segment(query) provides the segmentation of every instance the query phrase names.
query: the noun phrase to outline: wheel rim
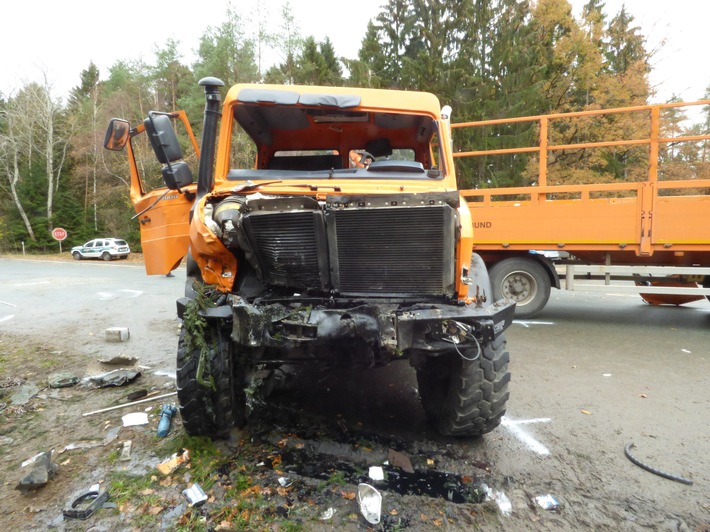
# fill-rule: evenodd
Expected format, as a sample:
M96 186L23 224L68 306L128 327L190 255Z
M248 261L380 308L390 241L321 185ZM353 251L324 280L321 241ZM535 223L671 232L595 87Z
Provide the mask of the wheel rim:
M515 301L519 305L523 305L532 301L537 294L538 288L536 280L529 273L522 271L514 271L507 275L503 281L502 286L502 293L505 298Z

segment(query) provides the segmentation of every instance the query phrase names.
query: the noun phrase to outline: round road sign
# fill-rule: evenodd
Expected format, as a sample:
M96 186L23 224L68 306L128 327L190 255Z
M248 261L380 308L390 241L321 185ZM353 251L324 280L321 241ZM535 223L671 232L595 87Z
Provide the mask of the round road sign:
M66 239L68 234L66 230L62 228L58 227L59 228L54 228L52 231L52 235L54 239L60 241L60 242Z

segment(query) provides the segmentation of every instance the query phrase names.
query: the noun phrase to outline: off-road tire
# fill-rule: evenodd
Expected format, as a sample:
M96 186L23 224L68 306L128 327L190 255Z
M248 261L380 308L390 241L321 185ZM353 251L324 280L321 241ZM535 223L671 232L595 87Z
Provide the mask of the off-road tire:
M506 404L509 396L508 385L511 376L508 368L509 358L504 337L500 335L495 341L482 347L481 352L474 360L466 360L455 350L440 356L428 358L422 367L417 369L417 378L420 398L428 419L441 435L473 437L480 436L493 430L500 424L506 410ZM479 350L475 348L461 351L467 358L475 358Z
M550 297L551 285L549 277L542 266L533 260L519 257L513 257L496 263L490 270L489 275L495 300L508 299L516 302L515 318L531 318L538 314L546 305Z
M82 256L80 252L76 251L72 253L74 260L78 260L76 261L82 260Z
M102 260L107 261L111 261L112 259L111 253L105 252L101 255Z
M209 381L212 377L216 390L197 382L197 372L200 355L199 348L189 352L184 329L180 334L177 357L177 390L180 412L184 427L187 433L194 436L206 436L216 438L225 438L233 426L243 426L245 419L245 398L243 386L235 386L237 382L233 352L233 347L228 331L217 322L210 324L206 331L209 348L203 379Z

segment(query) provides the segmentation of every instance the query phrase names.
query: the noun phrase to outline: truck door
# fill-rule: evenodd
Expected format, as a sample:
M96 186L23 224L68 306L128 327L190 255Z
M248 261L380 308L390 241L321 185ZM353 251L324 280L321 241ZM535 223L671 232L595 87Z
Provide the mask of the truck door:
M133 217L139 224L144 263L147 274L167 274L178 266L187 252L189 244L189 213L195 198L197 185L193 182L192 175L196 173L199 162L199 147L186 116L182 110L175 113L150 113L143 123L131 129L126 121L113 119L109 125L104 143L107 149L117 151L126 146L130 171L130 198L136 213ZM180 121L185 132L185 139L179 139L171 123L176 119ZM184 156L180 140L192 148L188 154Z

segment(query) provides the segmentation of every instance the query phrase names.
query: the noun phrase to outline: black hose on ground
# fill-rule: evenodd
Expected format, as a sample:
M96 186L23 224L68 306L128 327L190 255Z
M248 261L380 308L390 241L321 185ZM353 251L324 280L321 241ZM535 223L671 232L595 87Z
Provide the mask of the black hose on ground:
M634 443L629 443L624 450L625 455L631 462L645 470L662 477L689 485L693 485L693 481L682 477L663 472L648 465L643 463L631 455L630 450L634 447Z

